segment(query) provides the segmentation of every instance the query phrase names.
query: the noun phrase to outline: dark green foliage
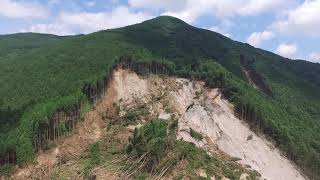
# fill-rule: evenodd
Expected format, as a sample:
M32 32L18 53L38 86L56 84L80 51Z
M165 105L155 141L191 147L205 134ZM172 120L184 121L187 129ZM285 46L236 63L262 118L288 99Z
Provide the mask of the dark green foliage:
M96 144L91 145L89 149L90 153L90 156L92 164L97 165L100 163L100 158L99 156L100 148L98 143L94 143Z
M12 150L16 151L18 163L33 159L34 152L32 139L39 125L48 122L55 112L62 109L66 110L83 101L86 97L82 91L85 85L95 86L106 77L110 77L110 72L119 58L123 56L132 57L130 67L140 74L159 73L204 80L209 87L217 87L221 88L223 95L234 103L240 116L248 121L252 128L262 132L273 138L278 146L311 177L319 179L320 159L320 90L319 83L320 65L303 61L292 61L263 50L254 48L246 44L234 41L219 34L206 30L195 28L178 19L164 16L135 25L117 29L102 31L87 35L64 37L31 33L0 36L0 155ZM240 56L251 62L251 66L264 82L272 91L272 97L267 96L247 83L240 64Z
M3 177L9 176L13 168L13 165L11 164L7 164L0 166L0 177L4 176Z
M200 141L203 139L203 135L200 133L191 128L190 129L190 133L191 137L192 137L197 140Z
M147 111L145 106L141 106L141 107L130 109L127 110L126 113L123 118L124 119L129 122L127 123L129 124L135 122L138 120L140 120L141 116L146 116L144 115L148 114L148 111Z
M127 152L134 155L139 157L145 154L149 157L150 164L152 162L157 162L165 151L165 149L167 145L167 127L166 123L162 120L158 119L154 119L148 123L144 126L138 129L135 129L132 139L131 139L127 149Z
M141 174L137 175L134 179L137 180L146 180L147 179L147 175L145 174Z
M116 111L116 113L118 116L121 110L120 107L121 106L116 103L113 103L113 105Z
M176 141L173 147L174 147L174 151L176 156L180 160L184 159L188 161L188 167L189 171L193 172L198 169L204 169L209 177L215 175L222 175L231 179L239 179L242 173L243 173L243 169L236 165L232 162L224 162L218 159L214 156L209 155L206 151L195 146L194 144L182 141ZM251 173L250 175L252 179L256 179L256 175L255 175ZM241 171L235 169L240 168Z
M67 130L64 122L60 122L58 125L58 129L62 134L66 132Z
M135 129L133 136L130 140L126 150L129 155L133 155L137 159L146 159L147 163L146 165L142 166L144 160L140 160L141 166L144 167L138 174L135 178L141 177L139 173L143 172L151 173L154 172L161 173L165 168L173 169L179 162L183 162L184 167L180 172L176 172L177 174L182 173L185 175L181 177L187 177L192 179L197 177L195 172L200 169L205 170L209 177L215 175L216 177L225 176L231 179L239 179L241 174L245 172L249 173L253 180L257 176L250 171L247 171L233 161L224 161L220 160L214 155L210 155L204 150L188 142L176 140L176 133L170 133L171 131L175 131L177 125L177 121L173 119L167 120L169 126L162 120L158 119L154 119L138 129ZM140 166L140 164L133 164L136 166ZM144 177L148 177L148 174L144 174L147 176L141 176ZM129 165L130 168L133 165ZM178 176L177 178L182 176Z
M176 146L175 149L179 155L180 159L187 159L190 164L191 169L196 169L207 166L207 164L208 166L210 161L214 161L218 162L218 160L214 158L207 154L207 152L196 147L194 144L181 141L179 141Z
M138 123L140 121L146 119L144 119L149 113L147 110L146 104L142 104L132 108L125 108L123 109L124 113L121 117L113 119L111 121L112 124L121 124L125 126L132 124ZM113 104L115 108L117 115L121 110L120 111L120 106L116 104Z
M178 127L178 119L173 118L171 124L169 126L169 130L174 132Z
M87 177L91 176L91 173L94 167L100 164L100 148L98 143L96 143L91 145L90 145L89 149L89 153L88 157L84 162L83 168L83 172L86 178Z

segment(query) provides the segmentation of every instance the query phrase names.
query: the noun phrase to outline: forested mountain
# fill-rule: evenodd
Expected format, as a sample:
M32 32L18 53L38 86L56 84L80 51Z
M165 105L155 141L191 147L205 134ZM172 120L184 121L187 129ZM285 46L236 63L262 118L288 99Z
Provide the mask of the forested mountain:
M150 67L159 67L166 70L171 75L203 80L211 87L218 87L223 89L223 94L235 105L237 113L249 122L255 130L265 134L274 140L278 147L309 176L319 180L320 173L320 64L312 63L300 60L292 60L284 58L270 52L255 48L247 44L234 41L217 33L211 31L193 27L178 19L166 16L162 16L139 24L116 29L101 31L92 34L62 37L51 35L27 33L0 36L0 163L22 163L32 160L35 150L40 147L43 140L41 129L45 123L53 133L59 125L51 127L50 123L57 112L71 112L64 116L79 117L86 107L93 103L99 94L99 88L105 88L105 80L110 78L110 73L116 63L125 62L133 66L143 73L143 68ZM57 136L49 133L49 139L53 139Z

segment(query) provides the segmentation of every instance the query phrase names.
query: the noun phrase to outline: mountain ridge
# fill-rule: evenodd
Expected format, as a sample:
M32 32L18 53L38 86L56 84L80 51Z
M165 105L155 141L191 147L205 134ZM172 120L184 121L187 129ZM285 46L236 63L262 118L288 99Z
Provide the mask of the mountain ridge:
M310 171L315 173L319 165L320 138L317 130L320 126L319 120L320 96L320 65L306 62L288 60L273 53L252 47L247 44L234 41L217 33L193 27L176 18L165 16L122 28L101 31L87 35L63 37L44 35L37 41L36 34L21 34L25 36L31 35L35 37L26 41L20 37L5 39L0 35L0 66L0 83L6 85L0 88L1 101L1 127L0 136L6 137L0 142L3 154L7 148L17 150L21 147L16 145L29 138L34 130L30 130L29 124L48 121L56 110L67 109L71 106L86 98L81 91L84 85L89 84L93 86L99 82L121 56L131 56L137 63L152 60L173 64L174 71L178 74L202 79L215 85L219 84L221 79L228 79L233 82L231 87L224 87L231 94L229 98L236 97L240 107L252 112L262 113L264 123L268 124L263 131L276 140L278 145L285 151L294 151L291 155L294 161L302 166L310 166L310 162L315 162ZM261 75L262 79L270 88L273 93L273 97L266 96L258 90L253 90L241 68L240 56L243 56L246 62L252 62L252 68ZM17 139L13 137L22 129L26 134ZM28 143L27 148L29 154L33 151ZM20 160L24 161L25 156L21 155ZM241 91L242 87L250 92ZM211 64L212 61L220 65ZM7 143L8 137L12 139Z

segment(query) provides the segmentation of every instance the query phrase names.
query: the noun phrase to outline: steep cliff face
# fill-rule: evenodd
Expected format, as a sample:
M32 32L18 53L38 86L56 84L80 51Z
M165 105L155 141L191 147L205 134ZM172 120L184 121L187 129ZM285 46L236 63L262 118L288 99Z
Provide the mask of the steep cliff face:
M273 144L261 136L254 133L245 122L239 119L234 115L233 106L227 100L223 99L218 89L206 89L203 82L194 82L186 79L176 78L150 78L142 79L133 73L122 71L118 71L115 76L116 80L121 86L117 87L121 95L117 98L129 99L135 96L139 99L149 103L150 109L159 114L159 118L165 119L169 117L173 114L177 116L179 121L177 138L191 142L213 153L225 153L233 157L240 158L240 163L249 166L260 173L265 179L305 179L291 162L285 157L281 153ZM166 104L160 103L150 102L152 96L156 96L157 93L167 94L167 99ZM190 128L200 133L205 137L200 141L190 136ZM164 112L165 105L172 109L169 113Z
M210 151L220 150L233 157L240 158L239 162L244 165L248 165L253 169L258 171L265 179L305 179L291 162L285 157L281 153L278 149L274 147L272 143L266 140L265 138L254 133L245 122L239 119L234 115L233 106L226 100L222 98L219 89L206 89L198 82L194 83L187 80L182 80L185 82L182 88L176 92L173 92L173 96L180 112L178 138L182 138ZM202 133L206 138L199 142L190 136L189 129L191 128ZM178 79L177 82L182 81Z
M234 115L233 107L227 100L223 99L218 89L209 89L205 87L204 83L181 78L153 76L142 77L131 71L120 69L114 72L112 81L107 94L95 107L93 111L88 113L84 121L78 125L78 130L57 143L55 148L39 154L35 164L26 167L18 170L11 177L15 179L29 179L43 177L61 176L73 179L85 178L82 159L86 154L90 145L100 141L106 153L120 147L125 147L133 134L133 131L152 119L158 118L168 123L170 119L176 119L178 123L175 139L190 142L203 149L209 154L223 161L238 161L239 168L248 169L248 174L244 171L238 175L240 179L249 179L249 172L254 169L261 174L261 178L280 180L290 179L295 180L305 179L291 162L284 157L273 145L264 138L253 133L246 124ZM134 161L125 155L112 159L104 153L100 153L103 163L95 167L91 167L90 176L99 179L132 179L134 174L140 169L131 172L114 166L116 162L127 161ZM188 163L180 162L174 166L172 171L166 171L162 174L157 172L153 175L155 179L172 179L177 176L177 172L185 170ZM208 177L208 173L201 169L192 169L197 176ZM226 175L217 173L208 178L214 179L222 177L226 179ZM118 124L123 124L123 128L119 128ZM137 122L131 124L132 120Z

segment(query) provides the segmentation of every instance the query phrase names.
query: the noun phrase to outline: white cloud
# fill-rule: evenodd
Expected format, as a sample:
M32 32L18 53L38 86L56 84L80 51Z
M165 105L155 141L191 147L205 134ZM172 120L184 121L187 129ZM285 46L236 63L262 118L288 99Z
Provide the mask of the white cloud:
M39 24L32 26L28 29L22 29L21 32L34 32L48 34L63 35L67 35L76 34L74 33L67 28L69 27L67 27L62 24L56 23L52 23L54 24Z
M88 33L103 29L108 29L122 27L124 26L133 24L138 23L151 18L151 16L141 12L133 13L131 13L127 7L117 7L110 12L106 12L92 13L85 12L73 14L69 13L62 13L60 16L60 21L68 26L75 26L79 28L83 33Z
M292 59L296 57L297 55L298 48L297 47L295 44L291 44L283 43L281 44L277 47L276 52L277 53L282 56L288 58L292 58Z
M47 13L46 9L39 4L35 2L18 1L12 0L1 0L0 3L0 16L4 16L10 18L41 18L46 17L48 13Z
M232 35L225 30L225 29L218 26L214 26L210 28L206 28L204 29L209 29L210 30L221 34L225 36L230 38L231 36Z
M308 61L320 63L320 53L318 53L314 52L310 54L308 59L310 60Z
M280 20L277 21L273 23L272 28L281 33L288 33L302 35L306 35L316 37L320 37L319 28L320 30L320 0L307 0L302 4L296 8L287 12L287 14L284 19Z
M239 9L237 10L238 14L243 15L254 15L269 11L270 11L283 8L284 7L290 5L291 2L286 0L244 0L246 1L242 1L238 4Z
M130 7L137 8L143 8L149 10L162 10L160 9L169 10L175 10L173 11L182 10L186 5L187 1L185 0L179 0L175 1L169 0L132 0L128 0L128 3Z
M253 46L258 47L260 46L262 42L273 38L274 37L274 33L270 31L264 31L262 32L253 32L247 39L247 43L248 43Z
M169 15L177 17L189 23L193 22L198 18L205 15L210 15L215 16L219 18L223 18L230 17L237 15L241 15L243 16L260 14L260 13L278 10L288 5L288 0L236 0L238 1L230 0L182 0L178 1L164 0L156 0L152 1L148 0L129 0L129 6L136 8L141 8L155 10L163 10L163 15Z
M46 33L50 33L60 35L75 34L82 33L86 34L100 30L115 28L121 27L141 22L148 19L153 17L149 15L141 12L130 12L127 7L118 7L109 12L103 12L93 13L89 12L71 13L64 12L59 15L55 22L47 24L39 24L35 25L24 31Z

